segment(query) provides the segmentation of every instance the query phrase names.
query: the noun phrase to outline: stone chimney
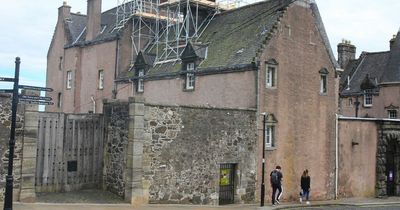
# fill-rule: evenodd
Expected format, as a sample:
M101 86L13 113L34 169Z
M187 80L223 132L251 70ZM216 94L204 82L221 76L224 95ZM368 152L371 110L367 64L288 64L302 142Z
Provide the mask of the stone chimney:
M338 52L338 62L341 68L344 69L349 62L351 60L355 60L356 48L354 45L353 46L349 40L344 40L343 38L342 43L339 43L337 48Z
M100 0L87 0L87 17L86 36L86 41L88 41L92 40L100 33L101 23L101 7L102 1Z
M64 1L62 6L58 8L58 20L59 22L65 20L66 18L70 18L70 13L71 7L66 3L68 2Z

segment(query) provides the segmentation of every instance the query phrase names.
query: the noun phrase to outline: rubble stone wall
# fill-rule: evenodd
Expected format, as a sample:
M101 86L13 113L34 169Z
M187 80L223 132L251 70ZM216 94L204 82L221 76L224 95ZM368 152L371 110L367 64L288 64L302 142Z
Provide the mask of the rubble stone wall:
M256 116L255 111L182 107L146 105L144 118L145 140L143 147L143 186L148 194L150 203L210 204L214 205L218 204L219 188L220 164L227 163L237 164L235 179L235 203L248 203L255 201L256 179Z
M104 166L104 188L109 191L114 193L124 198L125 181L124 174L126 166L126 155L128 140L129 106L128 108L128 103L116 103L111 105L109 104L104 105L105 122L106 136L105 143Z
M0 199L2 202L4 198L5 186L6 182L5 177L7 173L8 169L8 145L10 136L11 120L11 103L12 99L6 95L0 95ZM24 119L22 109L20 106L18 109L16 121L16 138L15 136L16 143L15 147L13 172L14 178L14 200L19 200L19 192L21 180L21 170L22 148L22 144L23 124Z

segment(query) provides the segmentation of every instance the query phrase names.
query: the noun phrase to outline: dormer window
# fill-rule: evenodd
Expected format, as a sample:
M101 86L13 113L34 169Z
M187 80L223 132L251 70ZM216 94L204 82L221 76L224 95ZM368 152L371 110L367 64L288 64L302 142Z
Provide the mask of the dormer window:
M367 107L372 107L373 99L372 89L366 89L368 90L364 90L364 106Z
M191 62L186 64L186 72L187 70L186 77L186 90L193 90L195 85L195 76L194 74L195 66L194 62Z
M141 69L139 70L138 71L138 77L137 88L137 92L144 92L144 81L143 77L144 75L144 71L145 70Z

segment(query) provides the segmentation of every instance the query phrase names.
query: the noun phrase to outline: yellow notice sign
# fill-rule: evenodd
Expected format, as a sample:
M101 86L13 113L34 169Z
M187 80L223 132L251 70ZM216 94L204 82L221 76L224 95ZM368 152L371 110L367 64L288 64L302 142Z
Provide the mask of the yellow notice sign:
M220 184L221 186L225 186L230 184L230 170L232 169L221 169L220 180Z

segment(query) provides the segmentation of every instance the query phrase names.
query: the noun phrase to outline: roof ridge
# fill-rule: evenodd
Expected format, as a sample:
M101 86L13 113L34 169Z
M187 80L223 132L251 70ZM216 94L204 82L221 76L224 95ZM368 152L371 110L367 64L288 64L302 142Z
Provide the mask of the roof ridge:
M72 12L69 14L74 15L81 16L85 16L86 18L87 15L80 13L74 13Z

